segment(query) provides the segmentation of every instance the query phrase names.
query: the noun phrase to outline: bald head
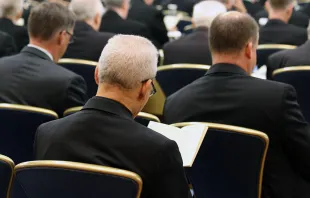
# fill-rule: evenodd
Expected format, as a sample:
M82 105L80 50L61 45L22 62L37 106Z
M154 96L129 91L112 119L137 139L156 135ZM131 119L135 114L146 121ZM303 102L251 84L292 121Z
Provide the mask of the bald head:
M217 16L212 23L210 28L209 39L210 47L212 53L229 54L234 54L239 52L250 42L256 43L258 37L258 33L259 29L257 24L255 20L251 17L249 15L234 11L231 11Z

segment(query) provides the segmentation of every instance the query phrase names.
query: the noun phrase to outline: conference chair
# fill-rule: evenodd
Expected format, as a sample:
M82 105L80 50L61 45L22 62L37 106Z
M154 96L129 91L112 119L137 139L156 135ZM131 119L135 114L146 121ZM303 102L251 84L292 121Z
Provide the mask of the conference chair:
M35 137L35 133L38 127L43 123L51 121L57 119L58 115L54 112L46 109L28 106L11 104L0 103L0 118L1 122L0 129L0 153L4 155L8 156L13 159L15 163L18 163L26 161L33 160L34 155L33 152L33 146Z
M137 122L145 126L148 126L149 122L152 121L156 122L160 122L159 118L151 114L143 112L140 112L135 119ZM84 107L81 106L79 107L75 107L67 109L64 113L64 117L71 115L79 111Z
M87 86L87 94L89 98L90 98L96 95L97 90L98 86L95 81L94 76L95 71L97 64L97 62L90 61L86 60L74 59L70 59L64 58L66 59L60 59L58 63L58 64L71 71L83 77L86 82Z
M267 134L258 131L234 126L210 123L204 123L209 127L206 135L197 154L196 158L192 167L185 169L189 180L193 187L195 196L197 198L215 197L216 198L261 198L262 183L264 164L269 142ZM178 123L173 125L177 127L182 127L194 124L196 123Z
M295 89L297 93L297 99L300 106L303 114L305 118L309 123L310 121L310 102L309 104L310 98L309 86L310 80L310 66L297 66L295 67L289 67L278 69L273 72L273 80L281 82L292 85Z
M180 19L177 25L178 30L182 33L190 33L190 31L186 31L186 32L184 31L186 26L191 25L192 25L192 21L191 17L187 16L183 16L181 17L180 18Z
M205 65L187 64L171 64L173 65L168 65L159 67L158 70L157 74L156 79L163 91L166 97L167 97L174 93L180 89L191 83L205 74L210 67L210 66Z
M294 49L297 47L295 46L290 45L276 44L261 44L263 45L259 45L257 49L257 66L260 67L267 64L268 58L271 54L275 53L282 50Z
M22 186L27 198L97 198L101 197L112 198L139 198L142 190L142 179L135 173L119 169L108 167L73 162L55 161L33 161L31 162L27 162L20 164L15 167L15 177L17 182Z
M13 175L14 169L14 162L9 158L5 156L0 154L0 198L10 198L10 192Z

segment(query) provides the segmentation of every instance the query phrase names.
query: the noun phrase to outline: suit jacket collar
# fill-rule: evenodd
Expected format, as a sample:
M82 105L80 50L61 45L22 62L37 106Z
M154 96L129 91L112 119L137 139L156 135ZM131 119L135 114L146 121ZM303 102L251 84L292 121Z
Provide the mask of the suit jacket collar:
M223 63L219 63L212 66L211 67L206 74L207 75L209 75L219 73L228 73L233 75L237 75L248 76L248 74L242 68L238 66L233 64Z
M74 32L76 34L77 34L82 31L95 31L92 27L85 22L83 21L77 21L75 25Z
M8 25L15 26L15 25L10 19L6 18L0 18L0 23L3 23Z
M88 101L83 108L83 110L89 109L93 109L101 111L103 111L125 118L133 119L133 116L131 112L125 106L118 102L108 98L103 97L95 96Z
M117 20L115 19L120 20L124 20L120 15L119 17L118 13L110 9L106 11L107 12L103 15L103 19L104 18L112 19Z
M271 25L287 25L284 21L277 19L272 19L268 20L267 24L264 26Z
M48 55L47 55L43 52L35 48L26 46L26 47L23 48L21 52L22 53L27 53L32 54L46 60L48 60L52 62L53 62Z
M194 32L204 32L208 33L208 27L199 27L195 29Z

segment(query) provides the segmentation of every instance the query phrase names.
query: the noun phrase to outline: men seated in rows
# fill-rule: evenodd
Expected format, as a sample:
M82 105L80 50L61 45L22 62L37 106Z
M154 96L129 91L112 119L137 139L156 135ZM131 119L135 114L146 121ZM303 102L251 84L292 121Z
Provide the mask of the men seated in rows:
M128 18L129 19L137 21L147 26L151 32L152 36L157 43L158 43L160 48L167 42L169 41L169 39L167 35L167 31L163 18L164 18L162 12L157 10L153 5L153 0L131 0L132 5L129 11Z
M267 66L267 73L270 78L272 78L272 73L277 69L290 66L306 66L310 65L310 58L309 54L310 50L310 41L307 41L306 43L300 46L295 49L289 50L284 50L271 55L268 59Z
M138 36L126 35L118 35L110 39L103 51L94 76L98 85L98 91L96 96L89 100L81 111L67 117L40 126L37 131L35 149L37 160L57 160L72 161L102 165L129 170L136 173L142 177L143 183L142 198L190 198L187 181L184 173L182 159L176 143L136 122L134 119L148 101L149 97L156 92L153 83L157 70L158 53L154 45L146 39Z
M29 18L28 28L30 36L30 44L22 50L19 54L12 56L0 59L0 71L1 75L0 92L0 102L27 105L50 109L56 111L60 116L68 108L83 105L87 99L86 96L86 85L84 79L80 76L54 63L58 61L64 53L72 37L75 20L75 15L65 7L59 4L53 3L42 3L33 9Z
M158 46L158 43L153 39L152 34L145 24L143 24L136 21L131 20L127 19L130 7L130 0L103 0L104 4L107 9L106 13L103 15L101 24L100 29L100 31L105 32L109 32L117 34L125 34L142 36L151 40Z
M212 60L208 40L208 29L211 25L212 21L218 14L226 12L226 8L221 2L208 0L199 3L194 6L193 17L193 24L195 28L194 32L190 34L172 42L168 43L164 46L164 65L170 64L183 63L199 64L212 65Z
M29 40L27 30L25 27L16 25L14 24L18 21L17 20L21 18L23 10L23 4L24 0L0 0L0 31L6 32L14 38L15 42L18 52L25 46L29 43Z
M305 198L310 196L310 129L302 114L296 98L296 92L292 86L276 82L258 79L250 76L256 63L256 52L259 37L257 22L248 15L235 12L229 12L218 16L213 22L210 29L210 47L212 55L213 65L205 75L167 98L164 111L164 119L166 123L191 122L212 122L238 126L254 129L264 132L269 136L270 144L265 165L263 180L262 198Z
M294 7L294 0L269 0L266 2L269 16L268 17L269 19L266 25L260 28L260 33L259 44L280 44L297 45L301 45L308 40L307 30L304 28L298 27L288 23L293 11Z
M9 56L15 54L17 51L14 39L13 38L13 37L4 32L0 31L0 58L5 56Z
M74 42L69 45L67 50L63 58L72 58L88 60L94 61L98 61L101 54L102 50L109 40L113 35L112 33L102 32L98 32L101 24L101 20L105 10L100 0L71 0L71 3L69 4L69 8L76 16L78 21L76 23L74 30Z

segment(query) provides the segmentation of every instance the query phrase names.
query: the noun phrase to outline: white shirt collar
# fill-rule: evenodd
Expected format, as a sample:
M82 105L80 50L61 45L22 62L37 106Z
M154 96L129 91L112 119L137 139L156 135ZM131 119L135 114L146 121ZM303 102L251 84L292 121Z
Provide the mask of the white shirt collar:
M41 51L47 55L52 61L54 61L53 56L46 50L38 46L31 44L26 45L29 47L36 48L36 49Z

